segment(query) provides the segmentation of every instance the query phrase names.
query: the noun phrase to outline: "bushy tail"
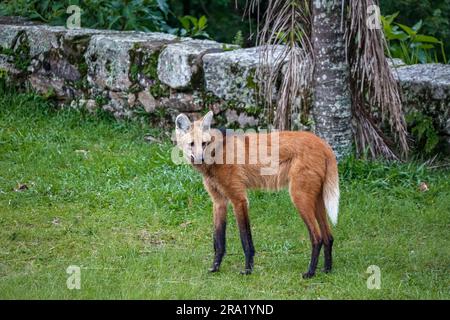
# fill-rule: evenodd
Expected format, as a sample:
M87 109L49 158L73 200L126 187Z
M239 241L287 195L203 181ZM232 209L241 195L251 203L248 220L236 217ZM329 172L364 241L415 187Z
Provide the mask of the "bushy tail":
M334 226L337 224L338 217L339 201L340 194L339 187L339 180L337 163L333 156L333 158L327 161L327 168L325 180L323 188L323 198L326 210L329 217Z

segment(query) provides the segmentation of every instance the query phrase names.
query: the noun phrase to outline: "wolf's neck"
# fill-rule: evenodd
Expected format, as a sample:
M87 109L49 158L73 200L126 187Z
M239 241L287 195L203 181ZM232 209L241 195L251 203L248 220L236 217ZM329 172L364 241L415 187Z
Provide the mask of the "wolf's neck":
M200 172L203 176L210 176L214 170L214 168L218 165L216 164L192 164L193 168Z

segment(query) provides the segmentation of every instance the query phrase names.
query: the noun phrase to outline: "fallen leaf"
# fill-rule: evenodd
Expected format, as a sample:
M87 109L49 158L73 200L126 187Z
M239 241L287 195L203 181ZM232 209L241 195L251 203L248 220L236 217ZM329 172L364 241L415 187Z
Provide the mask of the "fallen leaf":
M180 227L185 228L192 224L192 222L188 221L185 222L180 224Z
M429 191L429 188L425 182L421 182L419 185L419 189L422 193L423 192Z
M75 150L75 153L80 154L82 154L86 159L88 155L88 153L89 151L81 149L79 150Z
M14 190L14 191L19 192L24 191L29 189L27 185L28 184L21 184L19 183L17 188L15 189Z

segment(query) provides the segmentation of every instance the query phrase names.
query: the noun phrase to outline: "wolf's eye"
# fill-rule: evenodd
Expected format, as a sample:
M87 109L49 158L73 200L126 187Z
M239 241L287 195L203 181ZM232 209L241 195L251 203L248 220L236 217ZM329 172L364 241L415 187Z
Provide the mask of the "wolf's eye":
M190 145L192 147L194 147L194 142L191 142Z

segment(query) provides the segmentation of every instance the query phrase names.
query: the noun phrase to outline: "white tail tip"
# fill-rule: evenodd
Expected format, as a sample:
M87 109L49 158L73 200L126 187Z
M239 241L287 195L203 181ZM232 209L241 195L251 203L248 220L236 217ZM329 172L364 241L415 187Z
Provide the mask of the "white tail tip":
M333 225L336 225L338 220L339 200L340 195L339 194L339 190L338 186L336 186L331 190L326 190L329 191L324 194L324 202L327 213Z

